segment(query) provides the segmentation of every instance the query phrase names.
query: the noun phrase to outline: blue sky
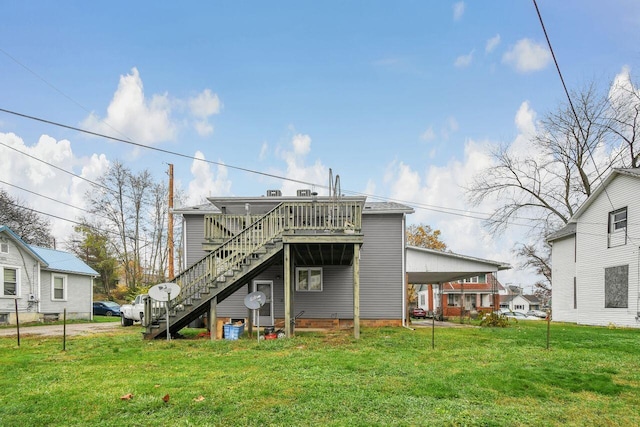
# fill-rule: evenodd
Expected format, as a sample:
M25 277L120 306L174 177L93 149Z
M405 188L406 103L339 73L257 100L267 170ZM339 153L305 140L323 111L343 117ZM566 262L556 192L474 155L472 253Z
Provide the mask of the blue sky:
M429 205L475 216L492 211L493 205L468 206L461 189L475 173L490 165L487 147L524 139L544 113L566 100L532 1L437 1L209 2L7 2L2 6L3 24L0 28L0 108L14 111L229 165L313 183L328 185L330 167L340 178L343 190L403 201L417 208L409 222L432 224L455 252L517 264L511 252L514 243L527 240L526 231L515 229L496 237L483 232L477 219L429 210ZM277 187L292 195L299 184L133 147L0 112L0 142L94 180L110 162L121 160L135 171L145 167L164 180L168 162L174 164L176 180L193 205L209 195L255 196ZM539 0L539 6L567 85L575 89L592 80L606 83L621 73L633 73L639 66L640 3L632 0ZM80 212L20 190L15 185L81 207L86 185L0 144L0 179L2 188L41 210L73 220ZM529 273L512 270L501 280L526 284L534 280ZM59 240L66 239L72 224L54 220Z

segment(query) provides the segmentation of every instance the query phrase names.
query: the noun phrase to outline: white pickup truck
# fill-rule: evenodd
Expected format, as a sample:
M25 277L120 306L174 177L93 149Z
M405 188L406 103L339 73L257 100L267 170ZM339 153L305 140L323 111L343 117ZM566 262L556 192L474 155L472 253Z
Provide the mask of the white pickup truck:
M144 317L145 307L145 301L149 296L146 294L137 295L132 304L125 304L120 307L121 319L121 326L129 326L133 325L134 321L138 321L142 322Z

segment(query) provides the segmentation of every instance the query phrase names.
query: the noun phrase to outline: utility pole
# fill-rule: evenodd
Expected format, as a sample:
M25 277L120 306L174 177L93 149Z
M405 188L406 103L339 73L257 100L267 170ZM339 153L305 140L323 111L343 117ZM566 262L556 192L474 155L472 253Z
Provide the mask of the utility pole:
M175 277L174 272L174 254L173 221L173 177L173 164L169 164L169 188L168 211L168 277L170 281Z

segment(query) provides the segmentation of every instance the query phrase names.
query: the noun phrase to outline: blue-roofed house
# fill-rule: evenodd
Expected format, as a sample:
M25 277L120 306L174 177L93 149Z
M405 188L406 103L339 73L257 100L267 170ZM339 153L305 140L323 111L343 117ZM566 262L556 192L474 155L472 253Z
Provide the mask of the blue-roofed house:
M0 295L0 323L16 324L16 303L20 323L62 318L65 308L68 319L92 319L93 279L99 274L73 254L63 251L33 246L26 243L8 227L0 225Z

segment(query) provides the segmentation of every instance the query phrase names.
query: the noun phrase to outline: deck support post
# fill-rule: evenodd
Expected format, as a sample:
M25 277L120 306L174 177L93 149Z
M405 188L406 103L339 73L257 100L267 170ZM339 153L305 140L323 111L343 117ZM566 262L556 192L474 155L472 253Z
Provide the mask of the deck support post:
M353 311L354 333L354 338L359 339L360 337L360 281L359 277L360 265L359 266L360 258L360 248L359 244L354 244L353 263Z
M284 244L284 259L283 263L284 277L284 296L285 334L288 339L292 336L291 311L292 303L292 291L291 258L291 244Z
M211 299L208 316L210 336L210 340L218 340L217 331L217 296L215 296Z

